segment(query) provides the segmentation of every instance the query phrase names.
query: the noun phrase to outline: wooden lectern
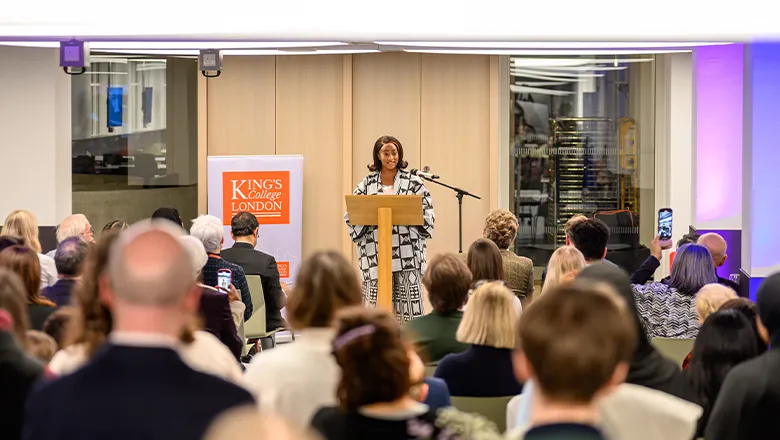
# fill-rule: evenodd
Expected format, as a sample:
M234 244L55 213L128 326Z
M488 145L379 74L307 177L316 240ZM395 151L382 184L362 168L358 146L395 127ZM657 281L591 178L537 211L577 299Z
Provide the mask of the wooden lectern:
M377 255L378 261L378 281L377 306L393 313L392 289L392 229L393 225L416 226L424 225L422 201L422 196L418 195L345 195L349 223L354 226L378 225L378 231Z

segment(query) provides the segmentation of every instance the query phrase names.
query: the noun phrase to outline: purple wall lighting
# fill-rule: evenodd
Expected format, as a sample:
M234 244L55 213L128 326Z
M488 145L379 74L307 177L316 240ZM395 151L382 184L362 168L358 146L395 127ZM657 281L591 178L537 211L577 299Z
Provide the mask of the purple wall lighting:
M696 110L696 204L695 223L697 227L724 229L741 229L742 187L743 98L744 44L701 46L694 51L694 63Z
M743 231L748 233L742 236L749 248L748 268L750 277L765 277L780 270L780 234L777 227L780 216L780 167L780 137L778 133L780 109L780 43L762 43L751 43L746 52L745 60L746 66L745 110L750 117L745 139L750 141L750 151L745 157L747 161L745 171L750 171L745 177L745 197L749 196L749 212L745 213Z

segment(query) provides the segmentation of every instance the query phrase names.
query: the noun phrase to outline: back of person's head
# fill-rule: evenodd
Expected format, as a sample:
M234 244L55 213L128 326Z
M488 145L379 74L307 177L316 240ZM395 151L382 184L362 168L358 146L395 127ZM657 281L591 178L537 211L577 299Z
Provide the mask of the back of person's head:
M741 313L736 310L721 310L712 314L705 320L700 329L692 350L691 361L684 373L694 390L698 395L698 403L703 407L705 417L709 414L723 382L729 371L737 365L758 355L754 331L748 319Z
M572 246L561 246L553 252L547 266L547 273L541 293L542 295L546 292L555 288L560 284L568 280L574 276L585 267L586 263L584 256L578 249Z
M402 338L400 326L394 317L380 309L368 309L361 307L352 307L341 311L337 314L335 324L336 336L333 342L333 354L342 372L337 391L337 397L342 410L355 411L362 406L377 403L385 403L394 402L408 393L412 384L410 377L410 360L408 356L408 347Z
M170 226L170 222L156 221L148 222L144 221L132 226L121 234L117 243L111 252L108 269L108 276L111 292L117 300L115 307L119 307L120 303L138 306L169 307L178 305L190 293L194 290L194 278L192 274L192 265L189 255L178 239L182 234L181 230Z
M35 330L28 330L26 333L27 351L28 353L38 359L44 364L48 364L51 360L58 349L56 342L51 336L43 332Z
M711 255L705 247L697 244L687 244L678 249L673 262L671 271L670 286L687 295L693 295L706 285L712 283L717 283L717 276Z
M0 231L0 235L5 236L10 236L21 237L25 246L29 247L37 253L41 253L41 247L39 239L38 223L35 215L28 211L22 210L17 210L10 213L6 218Z
M435 256L428 264L422 282L426 290L433 309L441 313L446 313L457 311L465 304L472 282L472 274L466 264L455 254L441 254Z
M112 250L119 239L120 233L117 229L101 235L97 242L88 252L80 282L76 284L72 300L76 310L71 327L72 333L72 338L67 338L69 343L81 343L85 345L87 353L90 357L97 348L101 346L113 326L111 313L109 309L100 298L100 280L106 277L108 264Z
M86 240L91 241L92 235L92 227L88 220L84 214L74 214L65 218L57 228L56 233L56 239L58 243L70 237L77 237Z
M514 241L517 235L519 224L516 216L510 211L503 209L499 209L493 211L487 216L483 232L483 237L494 242L501 250L508 249Z
M251 440L262 439L285 440L317 440L321 438L310 431L294 425L282 417L270 412L260 412L254 407L241 406L221 413L211 424L202 440Z
M698 234L692 234L688 233L690 234L686 234L677 242L676 246L677 250L686 244L696 244L701 236Z
M13 236L0 236L0 253L7 248L13 246L24 246L24 241L21 237Z
M170 207L161 207L154 212L151 217L152 220L166 220L171 222L183 228L184 226L183 222L180 216L178 209Z
M20 346L24 347L26 343L26 332L29 326L29 322L27 300L25 288L21 280L17 274L5 268L0 268L0 308L8 312L13 320L13 331Z
M43 304L55 307L54 303L46 299L40 295L41 271L39 258L35 251L27 247L17 246L11 246L0 253L0 267L5 267L18 275L22 282L25 288L28 304Z
M572 245L581 251L586 261L602 260L606 254L606 248L610 235L607 225L603 221L596 219L590 218L575 223L571 228L569 234L571 238Z
M60 349L64 348L68 345L71 338L70 333L74 315L76 314L76 310L74 306L65 306L59 308L47 318L43 325L42 331L54 339Z
M518 350L515 354L515 367L518 377L533 378L547 402L578 404L589 404L598 393L621 383L624 379L637 342L636 330L621 298L604 285L598 287L576 283L558 287L532 303L519 322Z
M767 343L761 335L758 325L758 315L756 303L746 298L738 297L727 301L721 305L720 310L736 310L744 315L750 323L754 331L759 353L765 352L768 348Z
M718 267L722 266L725 262L727 258L727 243L723 237L716 233L706 233L697 240L697 244L701 245L708 249L713 259L714 265Z
M701 322L705 321L709 315L719 310L726 301L737 298L736 292L732 289L726 286L716 283L712 283L704 286L696 293L695 300L695 305L697 313Z
M83 269L83 265L88 251L88 242L77 236L69 236L60 241L56 250L54 260L58 274L67 277L76 277L80 275Z
M287 317L292 327L297 329L312 328L322 328L331 326L335 315L341 309L362 304L363 298L362 290L359 278L353 266L339 252L331 251L319 251L307 258L299 269L293 290L290 294L287 304Z
M200 239L204 246L206 251L210 253L218 253L222 246L224 235L224 229L221 220L217 217L210 215L202 215L194 220L190 230L191 235Z
M579 223L588 219L588 217L582 214L576 214L569 219L563 226L563 231L568 241L572 240L571 239L571 233L573 226Z
M234 237L247 237L255 235L259 226L259 222L254 214L244 211L236 214L231 221L231 232Z
M208 256L202 242L196 237L189 235L183 235L179 237L181 244L185 249L190 260L193 279L197 280L208 260Z
M514 304L514 294L501 282L489 282L478 286L471 296L463 317L456 333L456 339L462 343L510 349L515 347L516 337L516 329L519 313Z
M500 280L504 279L503 262L500 251L494 242L483 238L475 241L470 247L467 254L467 265L472 274L472 279L475 281L488 280L486 281Z
M758 288L756 296L756 303L758 314L760 321L760 328L764 326L773 347L780 345L780 273L775 273L766 278Z
M121 232L129 227L127 223L121 220L113 220L105 225L102 230L101 235L105 234L111 231Z

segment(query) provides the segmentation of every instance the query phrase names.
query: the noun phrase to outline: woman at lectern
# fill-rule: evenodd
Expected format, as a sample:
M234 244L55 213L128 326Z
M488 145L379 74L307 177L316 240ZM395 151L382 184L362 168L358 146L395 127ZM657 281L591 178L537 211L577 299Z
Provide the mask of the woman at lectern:
M392 270L393 292L392 297L395 314L399 321L409 321L424 314L421 280L426 264L426 240L432 236L435 217L431 197L422 180L404 169L409 165L403 158L403 148L401 142L394 137L385 135L375 141L372 155L373 163L367 166L371 172L358 185L352 194L357 195L422 195L424 226L394 226L392 237ZM377 303L378 281L378 230L376 226L352 226L345 214L345 219L351 238L357 245L357 249L365 304L370 307L375 307Z

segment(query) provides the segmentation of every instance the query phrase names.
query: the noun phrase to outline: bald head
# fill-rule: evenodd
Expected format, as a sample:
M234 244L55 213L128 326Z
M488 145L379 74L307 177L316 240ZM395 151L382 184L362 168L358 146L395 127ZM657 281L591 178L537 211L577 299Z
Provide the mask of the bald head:
M697 244L701 245L707 248L711 255L712 255L715 267L719 267L723 265L727 258L727 245L725 239L717 233L706 233L699 238Z
M146 221L135 225L123 232L111 254L108 273L112 292L116 297L127 303L140 306L173 306L182 301L194 285L190 257L179 240L182 231L162 221L150 222Z

